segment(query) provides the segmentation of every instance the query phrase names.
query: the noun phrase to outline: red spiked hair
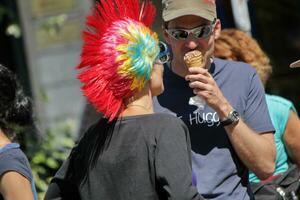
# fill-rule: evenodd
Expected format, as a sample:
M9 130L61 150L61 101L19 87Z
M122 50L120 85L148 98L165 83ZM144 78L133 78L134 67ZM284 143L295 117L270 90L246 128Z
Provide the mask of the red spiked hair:
M145 64L136 68L135 64L131 57L125 59L125 45L136 45L139 47L147 47L148 56L152 62L158 52L157 37L155 33L151 32L148 28L153 22L155 15L155 8L150 1L145 1L141 4L138 0L99 0L93 8L93 14L87 17L86 25L88 29L82 33L84 42L81 55L81 61L76 69L84 69L78 76L79 80L83 83L82 90L87 99L91 102L98 111L103 113L110 121L118 116L124 108L124 99L128 98L133 95L133 92L141 87L151 71L153 62L151 63L144 62L149 59L140 58ZM125 66L126 69L121 69L128 61L134 68ZM132 31L132 26L136 33L139 32L138 37L134 37ZM153 40L146 39L139 40L135 38L149 38ZM133 41L128 38L134 38ZM137 82L140 83L135 87ZM121 74L119 70L123 70ZM140 55L138 51L137 55Z

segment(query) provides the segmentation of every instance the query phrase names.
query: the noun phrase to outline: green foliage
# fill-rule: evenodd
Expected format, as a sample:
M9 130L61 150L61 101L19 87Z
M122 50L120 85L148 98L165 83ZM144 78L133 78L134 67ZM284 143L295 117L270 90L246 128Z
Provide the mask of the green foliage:
M58 35L60 35L59 34L67 19L67 15L66 14L62 14L57 16L49 17L43 24L42 22L42 27L50 36L54 37Z
M27 154L30 160L30 164L31 166L34 179L38 194L38 199L43 199L46 191L51 180L54 175L63 162L67 157L71 149L75 145L72 136L73 128L73 124L68 121L59 124L54 128L48 129L41 139L38 143L32 139L29 142L27 150Z
M12 36L16 38L20 38L22 34L20 26L16 15L10 8L0 5L0 24L5 27L5 32L7 36ZM5 18L8 18L8 24L5 23Z

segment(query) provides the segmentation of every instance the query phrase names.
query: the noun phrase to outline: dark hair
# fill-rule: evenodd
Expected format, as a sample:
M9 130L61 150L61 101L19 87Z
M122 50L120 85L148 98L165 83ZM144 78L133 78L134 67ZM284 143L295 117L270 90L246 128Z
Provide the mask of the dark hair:
M25 96L21 87L18 82L16 77L14 73L7 68L0 64L0 127L3 132L9 137L13 137L16 132L17 132L19 128L23 128L27 126L32 124L33 120L32 113L32 103L29 97Z
M66 181L73 184L79 185L87 181L89 175L89 171L94 168L97 162L105 149L109 146L114 130L121 126L119 122L117 126L117 119L112 120L110 123L107 118L103 117L92 125L89 128L83 135L79 141L76 145L72 150L69 157L69 166L66 175Z

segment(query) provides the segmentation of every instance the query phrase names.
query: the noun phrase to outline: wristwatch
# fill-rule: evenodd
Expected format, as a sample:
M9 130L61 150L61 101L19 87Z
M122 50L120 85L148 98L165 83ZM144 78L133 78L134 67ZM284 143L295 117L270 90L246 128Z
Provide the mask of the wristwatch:
M228 115L226 118L221 121L220 120L221 125L225 126L233 124L237 124L240 118L240 117L239 113L235 110L232 110Z

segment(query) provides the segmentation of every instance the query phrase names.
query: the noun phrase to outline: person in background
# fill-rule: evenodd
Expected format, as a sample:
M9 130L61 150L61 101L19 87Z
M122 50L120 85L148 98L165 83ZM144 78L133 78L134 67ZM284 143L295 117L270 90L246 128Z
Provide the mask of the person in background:
M295 108L292 102L282 97L274 95L266 94L266 99L272 122L275 128L275 138L277 154L276 159L276 167L273 176L284 173L289 167L288 162L290 158L298 167L300 169L300 126L300 122ZM224 29L221 33L215 44L215 51L214 53L216 57L231 60L244 62L253 66L256 70L263 84L266 85L272 71L272 67L269 59L265 52L261 48L255 39L240 30L234 29ZM250 173L249 178L250 182L259 182L262 180L254 173Z
M298 60L290 64L290 67L293 68L299 68L300 66L300 60Z
M157 97L155 112L171 112L183 120L189 129L191 139L193 171L197 179L197 189L204 198L219 200L246 200L251 199L252 192L249 188L248 175L248 168L255 172L263 179L268 177L273 173L275 166L275 152L274 129L269 116L264 95L264 90L258 76L253 68L246 64L219 59L213 57L215 40L221 29L220 20L217 18L215 0L163 0L163 35L172 52L172 60L165 65L164 77L165 91ZM203 63L189 69L184 59L187 53L195 53L194 49L200 51ZM193 101L195 94L206 103L201 107Z
M146 1L141 5L139 0L101 0L94 5L93 14L87 18L88 30L94 30L90 32L84 32L85 41L83 46L81 62L77 68L84 68L78 77L83 84L82 91L87 98L96 109L105 116L90 127L72 150L69 157L59 170L51 182L44 200L77 199L96 200L100 199L107 200L161 200L165 199L174 200L198 200L203 199L192 183L192 178L190 140L187 128L180 120L170 114L153 113L153 107L152 98L162 93L164 88L162 79L164 66L154 63L159 53L159 43L157 34L151 31L149 27L154 17L155 9L150 1Z
M16 79L16 76L7 68L0 64L0 199L15 200L37 200L35 187L29 163L25 155L20 148L19 144L12 142L17 132L23 128L32 125L33 120L32 115L32 107L31 100L23 94L22 90Z

